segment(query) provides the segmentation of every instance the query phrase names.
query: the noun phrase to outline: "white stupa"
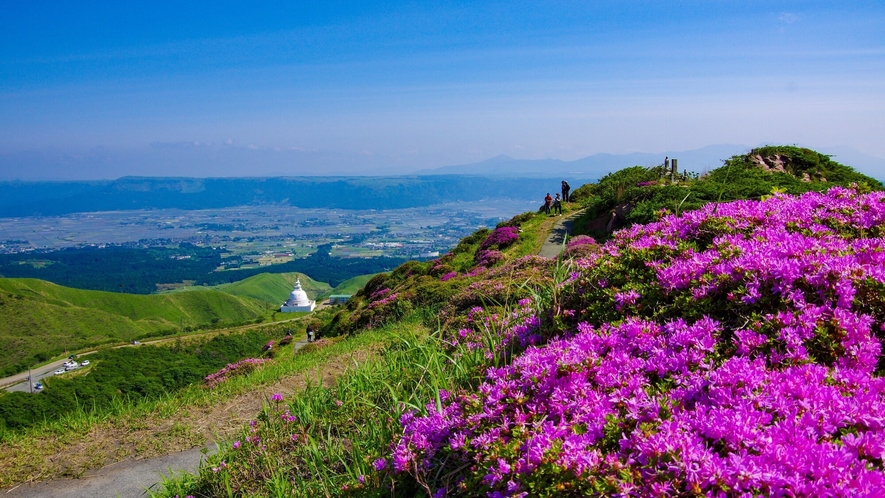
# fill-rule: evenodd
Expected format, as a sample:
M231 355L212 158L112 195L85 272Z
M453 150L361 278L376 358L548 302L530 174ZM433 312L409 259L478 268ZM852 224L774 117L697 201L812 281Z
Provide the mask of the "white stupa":
M288 300L281 306L280 311L283 312L308 312L313 311L316 305L315 301L309 299L306 293L302 288L300 283L300 279L296 279L293 291L291 292Z

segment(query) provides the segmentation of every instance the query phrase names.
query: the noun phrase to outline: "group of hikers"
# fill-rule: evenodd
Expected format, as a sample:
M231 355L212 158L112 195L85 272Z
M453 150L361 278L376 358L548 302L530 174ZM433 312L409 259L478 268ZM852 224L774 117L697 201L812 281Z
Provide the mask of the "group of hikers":
M570 186L564 179L561 183L561 197L560 193L556 193L555 197L551 197L549 192L546 194L543 207L545 214L551 214L551 207L554 213L562 214L562 202L570 202L569 197Z

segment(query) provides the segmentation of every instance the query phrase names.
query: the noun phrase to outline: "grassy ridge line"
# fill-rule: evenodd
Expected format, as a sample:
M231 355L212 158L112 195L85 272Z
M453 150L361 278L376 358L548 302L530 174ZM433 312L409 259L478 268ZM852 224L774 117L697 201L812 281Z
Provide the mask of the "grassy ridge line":
M345 281L333 288L327 283L317 281L302 273L292 272L288 273L261 273L236 282L207 287L203 286L184 287L166 292L164 293L174 293L198 290L216 290L238 296L256 299L277 305L284 301L292 290L296 277L300 279L302 287L310 297L319 301L333 294L353 294L362 289L365 285L376 273L356 276Z
M140 295L73 289L34 279L0 279L0 313L4 318L0 323L0 348L5 354L0 357L0 371L13 367L20 361L26 365L43 361L65 350L74 350L106 343L126 341L152 334L175 331L182 327L193 327L214 324L239 324L261 317L265 311L264 304L254 299L211 291L158 295Z
M303 289L307 292L308 296L315 299L322 295L331 293L332 287L327 283L314 280L305 274L296 272L288 273L262 273L239 281L211 286L198 286L184 287L163 293L171 294L194 291L217 290L234 296L250 298L277 305L286 300L294 285L296 278L300 280Z
M361 275L348 279L332 289L323 293L318 296L319 299L325 298L334 294L354 294L363 288L370 279L378 273L372 273L374 274Z

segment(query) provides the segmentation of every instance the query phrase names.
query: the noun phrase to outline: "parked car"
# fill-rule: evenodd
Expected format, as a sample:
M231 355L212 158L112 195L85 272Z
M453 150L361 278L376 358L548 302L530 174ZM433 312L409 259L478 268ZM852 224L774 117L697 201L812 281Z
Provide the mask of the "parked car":
M132 342L132 345L137 345L135 346L142 344L138 341L136 340Z
M59 375L65 373L65 370L63 369L59 369L54 372L55 375Z
M44 386L43 385L42 383L38 382L34 385L34 389L40 391L38 390L42 390Z
M80 363L80 366L86 366L90 364L89 360L85 360Z

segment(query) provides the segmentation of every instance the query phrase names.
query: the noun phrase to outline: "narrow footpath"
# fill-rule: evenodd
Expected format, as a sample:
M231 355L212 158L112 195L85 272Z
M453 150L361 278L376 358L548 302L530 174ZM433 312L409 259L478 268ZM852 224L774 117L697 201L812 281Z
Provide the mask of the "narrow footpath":
M554 224L547 236L538 254L543 257L554 258L559 256L563 248L563 242L567 235L571 236L572 227L574 219L584 211L578 210L562 217Z
M186 472L196 472L204 458L216 452L216 446L211 443L205 446L152 458L139 459L129 458L88 472L78 479L61 478L33 483L23 483L5 490L0 490L0 495L12 498L39 498L43 497L64 498L75 498L90 497L94 498L145 497L150 496L149 490L158 491L163 479ZM308 344L306 338L293 343L295 352Z

